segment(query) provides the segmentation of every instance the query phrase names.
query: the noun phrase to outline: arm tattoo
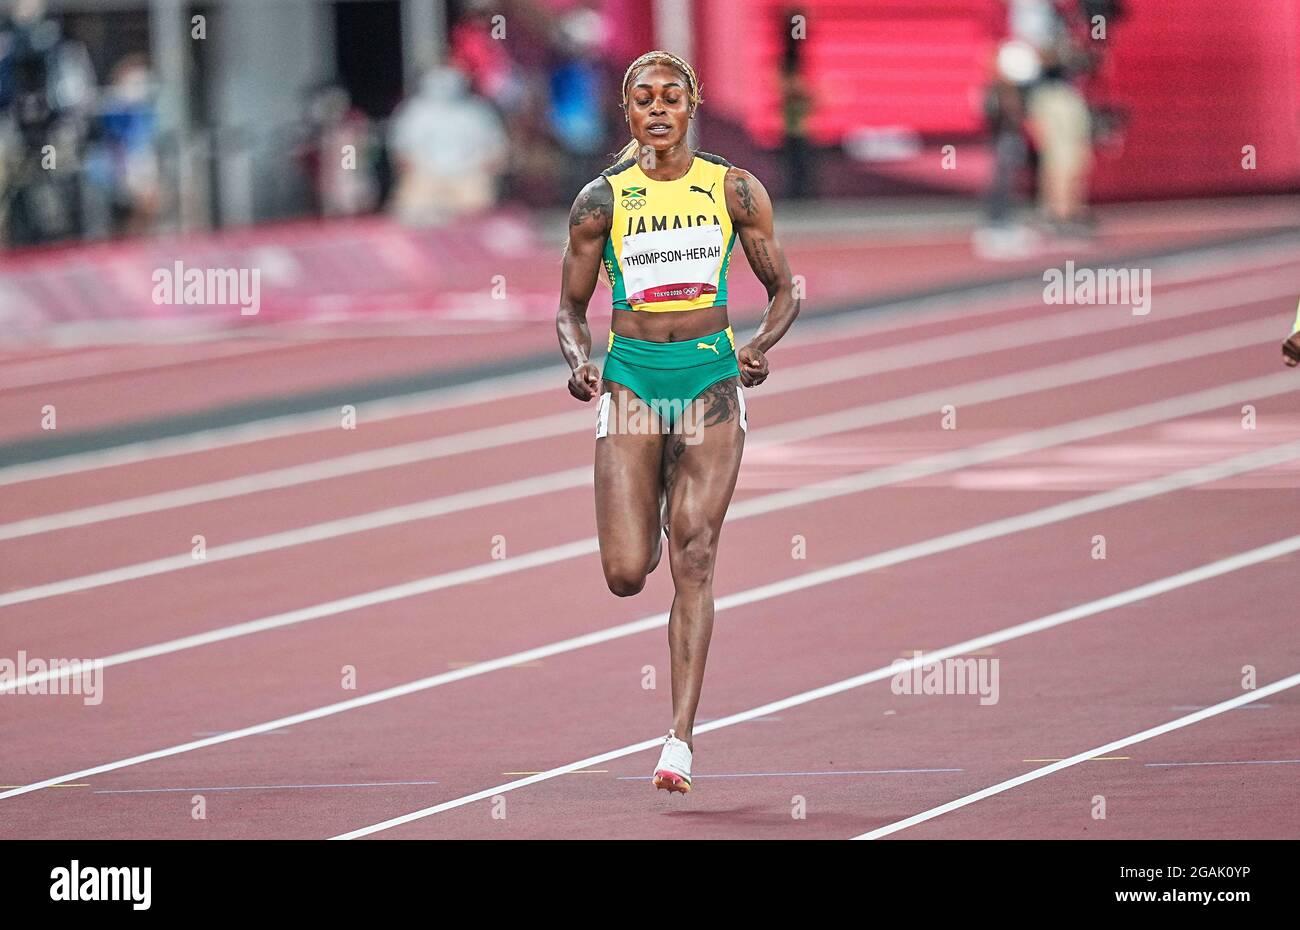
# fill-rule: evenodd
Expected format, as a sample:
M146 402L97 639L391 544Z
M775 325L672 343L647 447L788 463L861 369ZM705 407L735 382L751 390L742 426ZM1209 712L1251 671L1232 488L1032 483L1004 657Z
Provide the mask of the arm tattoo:
M752 217L757 213L754 201L753 194L748 181L745 177L745 175L736 175L735 188L738 196L747 216Z
M584 224L589 218L599 218L601 227L608 228L612 220L613 205L612 188L601 178L583 190L571 209L570 218L570 227Z
M765 238L756 238L753 244L753 252L757 267L757 274L763 284L767 285L775 282L778 277L775 265L768 251Z

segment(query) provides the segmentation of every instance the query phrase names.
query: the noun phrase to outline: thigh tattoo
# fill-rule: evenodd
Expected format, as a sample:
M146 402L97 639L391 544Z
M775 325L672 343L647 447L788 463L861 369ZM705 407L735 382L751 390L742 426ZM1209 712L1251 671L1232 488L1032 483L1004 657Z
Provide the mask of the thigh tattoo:
M729 378L710 385L695 400L703 403L705 412L703 423L706 427L738 419L738 411L737 378Z
M712 384L692 401L703 411L699 426L708 427L732 421L741 420L743 429L743 412L739 407L737 378L729 378ZM682 433L676 430L667 437L664 449L663 470L663 487L670 493L674 484L679 462L689 445Z
M676 432L669 435L664 447L663 474L663 487L670 496L675 480L678 464L687 447L685 440L681 434Z

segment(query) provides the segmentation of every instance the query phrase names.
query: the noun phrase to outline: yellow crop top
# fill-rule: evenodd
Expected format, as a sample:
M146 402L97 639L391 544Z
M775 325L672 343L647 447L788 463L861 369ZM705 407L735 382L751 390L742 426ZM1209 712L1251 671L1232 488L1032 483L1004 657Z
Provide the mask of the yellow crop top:
M657 181L647 177L633 156L603 171L613 190L613 214L611 230L602 257L613 288L613 309L659 312L689 310L727 304L727 276L735 234L725 201L724 178L731 164L719 156L697 151L685 176L671 181Z

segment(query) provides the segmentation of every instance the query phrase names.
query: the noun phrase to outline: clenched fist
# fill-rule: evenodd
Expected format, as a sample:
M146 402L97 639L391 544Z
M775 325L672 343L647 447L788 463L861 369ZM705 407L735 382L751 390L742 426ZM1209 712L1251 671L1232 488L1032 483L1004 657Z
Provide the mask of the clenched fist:
M600 369L595 363L588 361L573 369L568 382L568 390L574 397L584 402L590 401L597 393L600 385L601 377Z
M1290 367L1296 367L1300 362L1300 333L1296 333L1283 343L1282 349L1284 357L1285 364Z
M737 353L737 359L740 371L740 379L743 386L748 387L759 385L767 378L769 371L768 363L764 353L759 349L751 345L745 345Z

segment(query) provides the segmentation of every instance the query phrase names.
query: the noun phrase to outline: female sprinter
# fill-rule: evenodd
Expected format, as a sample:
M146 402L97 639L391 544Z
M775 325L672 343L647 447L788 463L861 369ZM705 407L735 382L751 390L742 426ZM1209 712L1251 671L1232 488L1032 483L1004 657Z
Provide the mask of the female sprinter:
M684 793L690 790L694 724L714 617L712 579L721 527L736 483L747 426L742 388L761 384L769 374L766 353L786 332L799 312L789 268L773 230L773 209L766 191L754 176L717 156L689 149L686 130L701 101L698 78L689 64L666 51L652 51L634 61L623 78L622 105L633 138L613 164L581 191L572 205L557 324L560 347L571 368L568 391L584 403L598 397L595 463L596 516L604 576L611 591L620 597L638 593L661 557L661 528L666 535L675 594L669 620L673 718L653 779L656 787ZM770 298L756 333L737 353L727 314L727 271L736 238ZM612 289L613 319L603 374L590 357L591 338L585 314L602 266Z

